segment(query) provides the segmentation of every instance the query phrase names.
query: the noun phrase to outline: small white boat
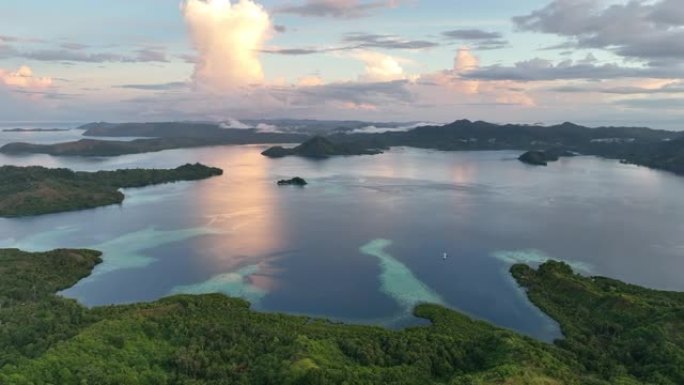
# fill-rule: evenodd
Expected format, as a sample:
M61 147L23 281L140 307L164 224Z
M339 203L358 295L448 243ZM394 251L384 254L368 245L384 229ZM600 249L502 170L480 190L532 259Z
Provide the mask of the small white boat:
M443 260L446 260L448 256L448 255L445 251L443 254Z

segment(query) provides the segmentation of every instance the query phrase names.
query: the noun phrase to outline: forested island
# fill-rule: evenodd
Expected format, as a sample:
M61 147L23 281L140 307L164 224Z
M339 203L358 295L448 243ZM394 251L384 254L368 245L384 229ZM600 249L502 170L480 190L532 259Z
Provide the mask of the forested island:
M277 146L266 150L263 155L275 158L294 155L318 158L341 155L378 154L389 147L403 146L451 151L509 150L530 151L556 151L598 156L684 175L684 135L679 132L657 130L641 127L603 127L591 128L567 122L562 124L547 126L512 124L497 124L480 121L459 120L449 124L417 127L406 131L392 131L381 133L361 133L353 131L360 126L360 122L335 122L341 126L324 132L315 129L315 122L307 121L303 132L262 132L256 129L243 129L221 128L218 124L183 122L151 123L92 123L81 127L85 135L112 136L146 136L151 138L122 141L85 139L78 141L44 145L24 143L10 143L0 147L0 152L8 154L33 153L43 153L52 155L113 156L181 148L236 144L301 143L298 147L288 148ZM315 136L310 136L310 132L317 132Z
M67 169L51 169L39 166L22 167L12 166L0 166L0 217L19 217L85 209L121 203L125 198L120 188L142 187L155 184L203 179L222 174L222 170L200 164L187 164L174 169L125 169L113 171L77 172Z
M12 128L8 129L4 129L1 131L6 132L64 132L69 131L69 129L47 128Z
M354 142L344 143L333 143L328 139L320 136L316 136L293 148L284 148L280 146L274 146L262 152L262 155L273 158L279 158L289 156L297 156L309 158L327 158L333 156L370 155L376 155L382 153L381 150L366 143L358 143Z
M547 166L548 163L558 161L562 157L572 157L578 154L567 150L551 149L548 150L540 151L538 150L528 151L524 153L518 158L521 162L537 166Z
M276 185L283 186L305 186L309 183L307 181L302 178L300 177L293 177L295 178L279 180Z
M102 307L89 309L55 294L88 275L100 261L100 253L92 250L58 250L33 254L14 249L0 249L0 360L0 383L16 385L45 384L75 385L86 384L228 384L566 384L589 385L628 384L680 384L684 382L684 294L649 290L606 278L578 276L563 262L547 262L535 270L525 265L515 265L511 270L517 281L526 288L532 301L560 323L565 337L552 346L435 305L418 305L414 315L430 320L432 325L395 331L371 326L346 325L308 317L254 312L246 301L218 295L174 296L151 303Z

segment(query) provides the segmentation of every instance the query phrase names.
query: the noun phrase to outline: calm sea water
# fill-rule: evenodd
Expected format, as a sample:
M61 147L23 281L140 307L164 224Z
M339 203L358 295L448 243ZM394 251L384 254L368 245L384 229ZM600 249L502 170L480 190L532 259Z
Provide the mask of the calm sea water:
M18 219L0 219L0 247L17 247L28 250L43 250L60 247L88 247L104 251L104 261L91 276L62 293L90 306L152 300L175 293L219 292L251 300L255 309L321 316L343 321L378 324L396 327L418 323L409 312L417 302L436 302L503 326L546 340L558 337L558 326L529 302L507 272L512 262L538 263L550 258L567 261L584 274L606 275L653 288L684 290L681 273L684 269L684 177L591 157L564 159L545 168L527 166L516 161L517 152L443 152L398 148L380 156L340 158L318 161L295 158L272 160L259 155L266 146L226 146L106 158L54 157L39 155L12 157L0 155L0 164L35 165L91 170L137 167L174 167L187 162L200 162L225 169L223 177L127 190L124 204L85 211ZM276 186L275 180L301 175L311 183L304 188Z

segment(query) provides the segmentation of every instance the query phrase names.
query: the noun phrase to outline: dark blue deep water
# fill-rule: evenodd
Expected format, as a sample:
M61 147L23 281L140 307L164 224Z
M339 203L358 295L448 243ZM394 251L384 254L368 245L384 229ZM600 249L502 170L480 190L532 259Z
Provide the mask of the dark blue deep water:
M398 148L382 155L313 161L297 158L272 160L259 155L265 146L228 146L106 158L56 158L45 156L0 157L0 164L35 165L91 170L137 167L175 167L187 162L200 162L225 169L223 177L127 190L124 205L70 213L18 219L0 219L0 247L17 247L31 251L63 247L88 247L104 251L104 261L91 276L62 293L90 306L152 300L175 293L221 292L251 300L255 309L322 316L342 321L402 326L419 322L410 316L410 308L420 301L437 302L484 320L546 340L559 336L556 324L532 306L507 272L513 262L538 263L550 258L567 261L584 274L605 275L654 288L684 290L684 198L684 178L648 169L590 157L564 159L545 168L527 166L517 161L517 152L466 152L454 153ZM301 175L311 183L304 188L276 186L275 180ZM0 136L0 145L9 139Z

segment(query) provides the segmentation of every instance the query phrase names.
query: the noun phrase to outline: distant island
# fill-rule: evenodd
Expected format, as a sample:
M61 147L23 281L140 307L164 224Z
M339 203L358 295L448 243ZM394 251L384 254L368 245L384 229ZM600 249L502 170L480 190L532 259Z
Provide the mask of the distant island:
M375 326L347 325L304 316L253 312L246 301L215 294L194 296L179 295L148 303L89 308L56 294L88 276L101 259L100 251L63 249L31 254L15 249L0 249L0 331L0 384L218 384L222 383L259 384L484 384L574 384L578 385L643 384L684 384L684 339L680 338L684 323L684 293L650 290L607 278L577 276L565 262L546 262L536 269L516 264L510 270L532 301L560 324L564 337L553 344L546 344L434 304L417 305L413 314L430 321L429 325L392 331Z
M292 185L299 186L304 186L308 184L303 178L299 177L294 177L294 178L286 180L280 180L276 183L280 186Z
M253 137L253 140L238 140L186 137L153 138L145 139L137 139L130 141L83 139L77 141L52 144L35 144L18 142L8 143L0 148L0 153L13 154L37 153L58 156L115 156L144 153L183 148L206 147L221 145L238 144L267 143L286 141L285 138L272 137L268 135L264 137Z
M50 169L38 166L23 167L9 166L0 166L0 217L19 217L85 209L122 203L125 195L118 189L181 181L187 181L203 179L222 174L222 170L200 164L187 164L170 170L156 169L126 169L113 171L77 172L67 169Z
M53 155L110 156L183 148L237 144L302 143L292 148L277 146L264 151L264 155L275 158L293 155L316 158L322 158L341 155L379 154L384 149L401 146L449 151L515 150L524 151L548 151L552 149L574 154L593 155L680 174L684 174L684 134L679 132L656 130L643 127L603 127L591 128L567 122L550 126L510 124L497 124L480 121L459 120L445 125L422 126L404 131L391 131L380 133L362 133L342 128L332 130L326 136L299 133L261 132L257 129L244 129L222 128L219 124L178 122L158 123L92 123L81 127L86 135L137 136L153 136L154 138L125 141L114 141L86 139L79 141L46 145L23 143L10 143L0 148L0 153L10 154L29 153L41 153ZM308 122L307 132L311 132L313 123ZM353 122L355 128L359 122Z
M70 131L69 129L47 128L12 128L8 129L4 129L1 131L6 132L61 132Z
M82 139L77 141L52 144L35 144L18 142L10 143L0 147L0 153L11 154L37 153L58 156L116 156L160 151L164 150L180 148L188 148L204 146L212 146L211 142L205 139L189 138L155 138L151 139L138 139L130 141L111 141L88 139Z
M326 158L334 156L367 155L375 155L383 152L377 148L370 147L365 143L361 142L337 143L333 143L328 139L320 136L316 136L293 148L284 148L280 146L272 147L262 152L262 155L273 158L279 158L289 156L297 156L309 158Z

